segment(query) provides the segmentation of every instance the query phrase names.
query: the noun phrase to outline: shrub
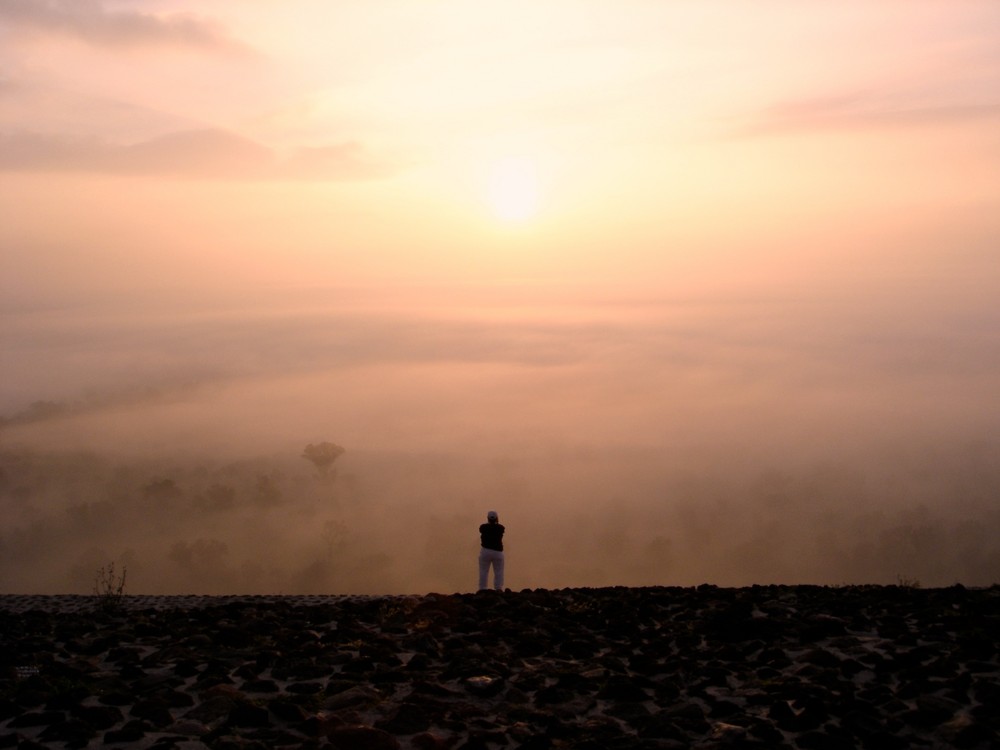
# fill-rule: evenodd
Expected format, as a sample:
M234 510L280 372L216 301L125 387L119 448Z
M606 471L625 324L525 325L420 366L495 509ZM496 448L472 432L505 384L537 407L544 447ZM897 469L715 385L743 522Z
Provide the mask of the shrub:
M120 574L116 573L115 563L111 562L107 566L103 566L96 572L94 586L94 595L96 599L96 608L107 613L114 613L120 610L124 603L127 568L123 565Z

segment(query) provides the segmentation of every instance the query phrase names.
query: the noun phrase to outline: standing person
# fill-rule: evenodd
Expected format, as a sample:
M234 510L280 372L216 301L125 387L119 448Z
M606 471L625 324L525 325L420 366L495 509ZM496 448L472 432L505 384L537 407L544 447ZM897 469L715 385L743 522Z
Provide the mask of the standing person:
M494 587L498 592L504 589L504 566L503 537L505 528L498 520L498 515L496 511L490 510L487 515L487 523L480 525L481 547L479 558L479 590L484 590L488 588L488 579L490 566L492 565L494 577Z

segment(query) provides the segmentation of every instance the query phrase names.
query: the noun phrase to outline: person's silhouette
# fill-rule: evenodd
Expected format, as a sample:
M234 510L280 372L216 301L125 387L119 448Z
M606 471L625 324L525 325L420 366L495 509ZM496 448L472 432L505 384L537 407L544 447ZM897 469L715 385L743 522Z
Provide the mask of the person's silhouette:
M504 589L504 562L503 539L505 528L499 521L497 512L491 509L487 515L487 523L480 525L481 548L479 558L479 590L488 589L489 569L493 567L494 588L499 591Z

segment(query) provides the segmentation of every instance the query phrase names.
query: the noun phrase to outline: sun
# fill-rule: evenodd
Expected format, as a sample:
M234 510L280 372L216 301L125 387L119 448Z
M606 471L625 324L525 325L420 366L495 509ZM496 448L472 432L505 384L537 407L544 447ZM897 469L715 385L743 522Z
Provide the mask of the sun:
M510 156L494 162L489 171L487 178L487 201L494 215L500 220L512 223L523 222L534 217L539 212L541 201L541 189L538 165L532 158L517 156Z

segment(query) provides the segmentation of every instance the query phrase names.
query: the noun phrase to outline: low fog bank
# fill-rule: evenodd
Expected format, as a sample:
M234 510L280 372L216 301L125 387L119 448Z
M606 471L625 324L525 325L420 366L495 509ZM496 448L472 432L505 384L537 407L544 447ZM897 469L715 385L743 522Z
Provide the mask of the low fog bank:
M782 468L719 452L636 450L583 444L477 457L461 454L348 450L325 474L301 455L303 445L270 455L231 460L132 456L10 448L0 451L0 489L6 520L0 540L0 591L12 593L92 593L98 568L113 562L128 569L127 590L133 593L412 593L468 591L474 587L477 528L488 508L497 508L508 529L508 584L514 588L533 587L787 583L829 584L918 582L923 585L987 585L1000 581L1000 471L995 443L924 447L882 453L865 468L836 463Z
M0 396L0 591L33 593L90 592L99 566L125 564L133 593L391 593L470 590L476 583L477 526L493 507L508 527L508 582L513 588L657 584L852 583L990 584L1000 581L1000 387L995 274L934 273L912 264L864 279L784 287L779 282L672 297L624 289L617 297L559 287L425 290L422 296L322 289L296 300L255 299L252 308L158 306L19 310L0 331L6 378ZM307 444L331 440L347 449L326 477L300 455Z

